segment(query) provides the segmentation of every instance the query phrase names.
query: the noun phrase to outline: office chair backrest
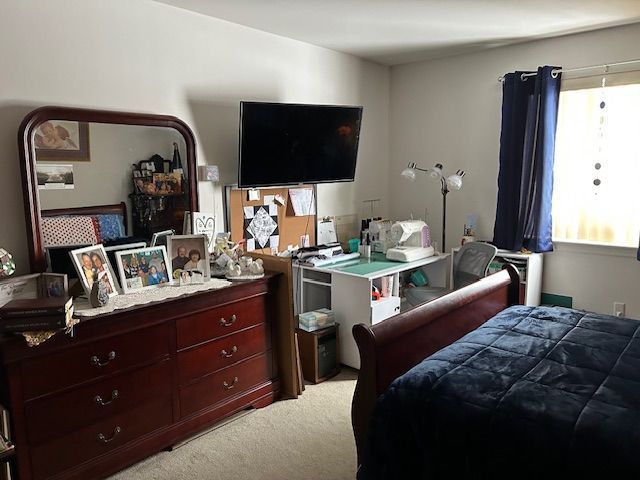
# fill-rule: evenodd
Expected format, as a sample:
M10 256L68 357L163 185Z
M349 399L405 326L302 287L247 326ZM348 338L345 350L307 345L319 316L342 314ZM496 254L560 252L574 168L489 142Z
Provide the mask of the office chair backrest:
M458 289L470 284L486 276L489 265L494 258L498 249L494 246L486 243L476 242L470 242L464 244L456 254L454 258L453 271L453 288Z

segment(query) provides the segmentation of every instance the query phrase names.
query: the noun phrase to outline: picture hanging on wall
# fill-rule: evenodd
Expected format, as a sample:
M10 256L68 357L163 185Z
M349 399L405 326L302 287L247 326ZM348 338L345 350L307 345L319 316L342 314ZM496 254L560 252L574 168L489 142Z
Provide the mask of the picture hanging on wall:
M84 122L80 122L57 120L46 121L39 125L34 133L34 142L37 161L90 161L89 146L89 130L88 123Z
M279 244L278 209L277 205L273 204L268 205L254 206L248 206L244 207L244 236L247 240L246 247L247 251L266 248L277 249Z

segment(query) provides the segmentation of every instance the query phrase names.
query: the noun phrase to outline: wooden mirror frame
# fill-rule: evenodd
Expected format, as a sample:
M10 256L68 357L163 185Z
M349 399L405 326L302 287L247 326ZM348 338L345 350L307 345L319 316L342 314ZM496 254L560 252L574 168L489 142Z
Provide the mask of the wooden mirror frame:
M40 219L40 201L37 183L36 166L36 154L33 140L35 131L45 120L60 120L96 123L160 127L165 127L177 130L185 138L186 148L186 163L188 175L189 199L189 207L191 211L198 211L197 170L195 143L195 138L192 131L186 123L174 116L76 108L49 106L45 106L32 111L23 120L18 131L18 142L20 158L20 164L23 182L23 195L30 264L32 272L42 272L46 270L46 261Z

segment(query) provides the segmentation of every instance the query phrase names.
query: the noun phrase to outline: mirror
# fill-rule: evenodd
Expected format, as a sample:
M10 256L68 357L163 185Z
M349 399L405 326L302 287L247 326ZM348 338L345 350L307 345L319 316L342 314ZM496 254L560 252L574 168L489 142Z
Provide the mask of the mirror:
M179 234L183 233L185 211L198 211L195 147L193 134L187 125L176 117L55 107L44 107L27 114L20 128L22 167L28 236L30 241L31 271L44 271L48 268L47 253L59 248L97 243L119 243L151 242L154 233L172 229Z

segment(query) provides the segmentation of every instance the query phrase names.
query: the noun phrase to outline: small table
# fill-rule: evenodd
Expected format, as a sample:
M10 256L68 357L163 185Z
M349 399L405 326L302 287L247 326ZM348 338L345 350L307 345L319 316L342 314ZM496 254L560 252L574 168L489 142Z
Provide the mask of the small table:
M360 258L321 267L294 265L294 309L296 314L321 308L331 308L335 314L339 328L340 344L340 359L343 364L356 368L360 366L359 354L351 332L353 325L360 323L372 325L399 313L406 308L400 296L400 277L413 270L422 269L429 279L429 285L436 287L447 287L449 283L449 254L441 254L410 262L399 262L387 260L384 254L374 252L370 258ZM382 282L391 282L390 295L379 300L372 300L371 295L372 287L382 288Z

